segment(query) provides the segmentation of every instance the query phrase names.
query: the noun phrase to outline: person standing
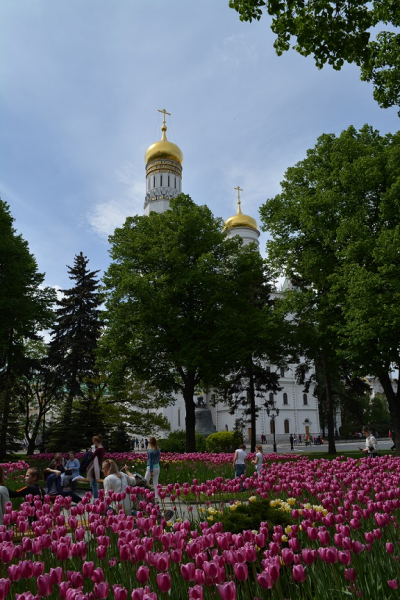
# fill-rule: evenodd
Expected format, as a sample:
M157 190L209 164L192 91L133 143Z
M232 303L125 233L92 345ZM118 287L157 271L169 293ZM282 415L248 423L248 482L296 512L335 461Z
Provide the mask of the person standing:
M10 501L8 488L4 485L4 472L3 467L0 466L0 525L4 524L3 523L3 515L5 512L5 504Z
M292 432L290 435L290 447L291 451L293 451L294 443L294 437Z
M258 477L260 475L260 471L263 465L263 452L262 445L257 445L256 447L256 451L257 451L255 456L251 462L255 465L255 469Z
M145 475L145 479L148 484L151 478L153 479L153 485L155 493L155 498L158 503L159 497L157 487L159 478L160 468L160 452L157 441L155 437L149 437L149 448L147 452L147 466Z
M246 450L246 446L243 444L241 444L238 449L235 450L233 465L235 469L235 478L241 477L245 473L246 467L245 460L247 455Z
M102 463L105 453L105 449L102 445L102 435L97 435L92 438L92 442L94 446L94 450L91 461L87 469L86 474L86 478L90 481L90 485L92 490L93 502L98 498L98 479L100 479L100 467Z
M365 448L363 449L359 447L359 451L360 450L365 453L370 457L378 457L378 445L376 439L367 425L362 428L362 434L366 437L365 444Z

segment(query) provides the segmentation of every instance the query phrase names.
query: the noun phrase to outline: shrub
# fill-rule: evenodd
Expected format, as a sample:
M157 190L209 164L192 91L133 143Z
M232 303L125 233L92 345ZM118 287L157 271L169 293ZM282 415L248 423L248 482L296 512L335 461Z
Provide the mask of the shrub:
M177 430L169 434L167 438L159 440L160 449L164 452L175 452L184 453L186 450L186 432L183 430ZM204 452L206 449L206 444L204 436L202 434L196 433L196 448L197 452Z
M284 528L293 524L293 520L290 514L276 508L271 507L268 500L255 501L257 502L251 502L237 506L236 510L229 510L217 519L222 522L224 531L229 531L233 533L241 533L245 530L259 530L261 522L268 522L270 530L276 525L280 525Z
M208 452L215 453L227 452L228 453L233 452L237 449L239 445L243 443L243 437L241 433L237 431L232 432L228 432L219 432L209 435L206 439L206 448Z

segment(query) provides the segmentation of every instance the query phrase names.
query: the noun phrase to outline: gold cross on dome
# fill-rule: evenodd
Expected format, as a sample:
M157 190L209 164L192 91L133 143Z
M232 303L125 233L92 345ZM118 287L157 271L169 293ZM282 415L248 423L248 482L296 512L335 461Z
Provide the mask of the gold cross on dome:
M238 203L241 204L240 192L244 190L238 186L237 187L233 189L237 190L238 196Z
M172 116L171 115L171 114L167 112L165 108L161 110L159 109L158 108L158 112L163 113L163 119L164 117L163 125L167 124L166 123L166 115Z

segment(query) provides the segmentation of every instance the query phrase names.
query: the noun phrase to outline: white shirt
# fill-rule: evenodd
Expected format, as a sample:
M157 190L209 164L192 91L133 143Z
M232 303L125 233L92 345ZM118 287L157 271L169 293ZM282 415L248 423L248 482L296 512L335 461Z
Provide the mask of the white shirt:
M104 480L103 485L107 497L109 491L112 490L116 493L125 492L128 486L134 487L137 485L135 479L130 477L123 473L120 473L121 477L119 477L115 474L111 474L107 476ZM132 502L130 498L130 494L126 494L126 498L122 501L124 510L127 515L131 514L133 507Z
M237 455L236 464L239 465L244 465L245 463L245 459L247 455L247 454L244 450L240 449L239 449L236 451Z
M370 452L374 452L378 450L378 445L375 437L371 434L366 438L366 448L368 448L368 452L370 453L369 447L373 447L375 449Z
M256 465L256 469L260 469L262 467L263 461L263 454L261 452L257 452L259 453L256 453L257 461Z

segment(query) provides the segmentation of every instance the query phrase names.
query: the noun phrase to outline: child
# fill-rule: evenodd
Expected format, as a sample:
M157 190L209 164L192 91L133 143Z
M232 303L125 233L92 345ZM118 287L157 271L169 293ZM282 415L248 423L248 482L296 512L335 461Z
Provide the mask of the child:
M39 468L33 467L27 469L25 477L26 486L20 489L15 491L9 489L9 498L25 497L30 494L34 496L39 496L42 501L44 498L44 491L42 487L38 483L42 477L42 474Z
M256 448L256 454L254 458L251 462L255 465L255 469L258 477L260 475L260 471L263 465L263 450L261 445L257 445Z

